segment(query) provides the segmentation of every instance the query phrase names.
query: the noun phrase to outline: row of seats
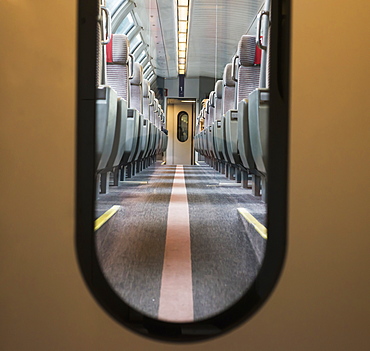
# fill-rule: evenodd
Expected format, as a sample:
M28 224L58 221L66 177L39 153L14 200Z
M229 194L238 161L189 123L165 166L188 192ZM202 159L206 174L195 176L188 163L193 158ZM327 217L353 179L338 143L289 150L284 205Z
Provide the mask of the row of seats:
M102 40L99 46L97 68L96 117L96 167L97 193L107 193L109 189L110 175L113 174L113 185L118 185L119 181L132 176L155 161L157 155L163 153L167 147L167 136L163 131L165 116L163 110L150 87L149 82L143 78L143 67L135 61L130 53L129 41L126 35L120 34L111 34L104 44L104 22L101 18L98 22L98 37Z
M267 199L268 157L268 129L269 107L268 41L269 23L267 18L269 12L265 11L260 14L258 21L260 25L264 18L265 29L263 38L258 36L258 46L255 36L243 35L239 41L237 53L234 57L232 63L227 64L224 69L223 79L216 82L215 87L204 104L197 119L197 131L195 137L195 149L203 156L208 163L231 179L235 179L245 187L248 187L248 178L252 179L253 194L257 196L262 195L263 201Z

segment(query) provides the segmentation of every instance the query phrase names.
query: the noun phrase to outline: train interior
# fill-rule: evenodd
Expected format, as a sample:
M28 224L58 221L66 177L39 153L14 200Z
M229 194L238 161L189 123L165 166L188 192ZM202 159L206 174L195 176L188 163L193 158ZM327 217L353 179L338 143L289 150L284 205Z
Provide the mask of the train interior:
M268 215L267 211L269 88L269 54L271 7L270 0L233 1L229 3L207 0L151 1L103 0L99 3L96 88L95 243L100 266L110 286L125 303L143 315L168 322L190 322L204 320L225 311L243 296L255 280L264 258L267 239Z
M2 31L0 66L2 76L0 146L1 163L0 230L0 350L9 351L136 351L140 350L163 351L183 350L190 351L272 351L369 350L370 334L369 224L370 168L368 89L370 52L369 0L317 0L272 0L270 53L276 52L274 5L287 13L286 23L290 23L288 47L290 62L282 62L289 74L289 120L287 184L286 216L273 214L285 206L281 202L281 184L276 186L274 155L276 144L269 153L268 166L267 199L253 195L252 173L248 175L247 189L227 176L221 172L225 162L211 161L208 139L199 136L192 160L175 164L170 123L171 110L178 104L194 106L179 116L182 130L178 129L180 139L186 139L187 118L193 114L193 136L198 135L197 121L213 128L204 110L217 81L222 80L225 65L231 63L240 39L248 29L235 27L247 14L233 11L233 3L243 6L244 1L193 1L204 12L190 11L197 19L189 27L198 26L201 39L195 48L189 41L189 59L207 62L198 73L190 74L197 66L188 61L184 84L184 97L179 96L180 84L177 74L178 54L151 55L156 78L144 74L162 107L169 138L165 154L143 158L143 169L130 176L126 165L126 179L115 186L114 170L110 171L110 183L105 193L101 192L103 169L98 173L94 158L96 90L95 64L96 60L97 4L96 0L6 0L0 2L0 24ZM261 273L270 255L270 245L276 238L275 227L286 217L286 252L282 270L274 289L260 309L220 335L201 342L174 344L163 338L149 338L119 320L116 311L125 313L122 299L127 298L127 303L142 305L142 313L157 315L155 301L140 291L142 301L133 301L133 297L119 297L119 290L103 302L98 296L109 293L96 272L107 264L101 251L101 265L81 260L97 254L85 241L104 248L104 241L123 234L115 230L115 220L138 208L137 219L127 217L129 228L138 224L139 233L126 232L133 242L120 242L148 255L133 277L124 277L129 283L155 290L154 282L161 269L156 252L163 254L164 237L157 229L168 225L160 220L174 188L179 190L176 196L183 198L185 179L191 226L201 227L194 238L202 241L204 260L208 262L207 272L191 279L196 291L212 279L219 260L226 258L225 269L229 271L236 262L224 255L242 242L230 242L228 237L212 238L219 224L211 219L215 211L231 225L226 234L244 230L224 215L231 207L246 206L247 196L267 207L268 238ZM172 1L148 1L161 13L162 35L150 42L167 50L179 44L170 44L171 35L164 41L154 41L168 35L165 28L176 27L168 15ZM199 318L201 312L219 313L218 295L227 292L230 300L238 297L220 285L202 308L195 307L193 318ZM132 20L145 29L151 15L138 16L144 1L130 3ZM120 206L117 212L94 233L95 220L114 206ZM113 33L117 33L115 17L121 12L120 2L108 1ZM275 64L272 59L270 69L270 110L274 107ZM167 61L173 78L160 71L160 60ZM234 17L222 17L221 3L230 7ZM111 246L110 253L121 250L121 259L127 254L121 247ZM133 307L130 315L138 326L140 320ZM154 333L165 329L157 318ZM222 312L219 324L232 320ZM134 50L132 34L128 32L130 51ZM157 237L144 237L144 231L156 232ZM216 28L213 7L219 4ZM197 267L201 270L198 253L193 251ZM211 113L216 101L211 97L208 109ZM244 301L233 310L237 313L248 302ZM207 321L197 332L210 329ZM111 286L120 280L112 273ZM222 241L226 249L223 253L217 243ZM215 53L219 64L215 75ZM275 143L281 132L268 142ZM149 267L153 276L144 275ZM88 70L89 76L77 79ZM156 205L147 211L148 202ZM196 223L200 217L207 225ZM264 223L255 210L255 218ZM280 201L271 209L277 196ZM151 31L158 26L152 22Z

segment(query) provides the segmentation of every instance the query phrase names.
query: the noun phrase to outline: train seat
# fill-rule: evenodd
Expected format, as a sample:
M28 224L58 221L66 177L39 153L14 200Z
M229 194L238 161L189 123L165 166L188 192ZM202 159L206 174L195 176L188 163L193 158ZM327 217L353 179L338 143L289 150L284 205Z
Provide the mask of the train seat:
M269 89L265 88L258 88L251 93L249 97L248 112L250 131L251 149L257 170L265 177L267 176L268 141L268 129L269 107Z
M163 109L161 109L162 114L161 115L161 130L163 135L163 139L161 147L161 151L162 153L166 151L168 143L168 133L167 135L164 131L165 127L165 123L166 119Z
M96 99L96 110L95 123L96 133L95 138L96 144L95 153L97 180L96 178L97 193L106 193L109 186L108 173L111 169L114 152L114 147L117 146L116 130L117 124L117 98L118 100L117 92L111 86L107 85L106 56L106 46L111 40L110 34L102 30L102 18L98 18L97 35L99 42L97 46Z
M160 130L159 116L159 112L160 106L158 99L154 98L154 108L153 112L154 122L157 130L156 133L157 134L155 148L155 153L153 154L157 155L159 153L159 149L161 144L162 134Z
M214 112L215 106L215 91L212 91L209 96L209 101L208 99L207 105L209 117L209 119L207 131L207 139L209 151L209 154L212 160L216 158L214 145L213 140L213 128L214 118L215 110Z
M160 107L159 114L159 123L161 134L161 141L159 151L159 153L163 153L165 150L167 146L166 147L168 140L167 142L168 137L166 133L165 135L164 129L165 123L165 115L162 107Z
M221 119L221 133L223 141L221 146L223 154L227 163L231 164L235 164L234 155L230 146L232 146L233 142L230 138L230 133L227 132L230 128L229 125L231 122L231 115L227 112L231 110L235 111L235 95L236 91L235 87L235 81L232 77L232 64L230 63L225 66L223 76L223 91L222 106L223 115ZM228 117L225 115L228 114Z
M199 134L201 130L201 124L200 117L201 119L200 113L199 113L196 119L195 133L194 138L194 148L199 154L200 152L200 148L199 150L200 145L199 140Z
M206 156L206 149L205 136L204 138L206 126L206 121L205 108L203 107L200 112L200 120L202 121L203 127L203 128L199 134L200 147L200 151L201 155Z
M222 80L218 80L215 85L215 105L214 118L215 120L213 124L213 130L212 128L213 136L214 150L217 159L221 162L226 161L223 152L223 148L222 146L223 142L221 126L222 111L223 84Z
M148 80L144 79L143 82L143 111L144 119L146 119L148 124L148 132L149 134L148 139L148 143L147 148L143 157L145 159L149 157L151 152L153 149L153 143L155 140L155 127L150 120L150 109L151 99L150 88L150 84Z
M204 155L206 158L210 158L210 148L208 144L208 136L210 119L208 106L208 102L209 100L208 99L203 108L204 120L204 128L202 132L203 146L203 151Z
M149 89L149 120L151 123L152 135L153 137L150 143L150 148L148 156L151 157L155 155L158 135L158 128L155 123L155 112L154 112L156 108L155 101L155 95L153 91Z
M96 115L95 119L96 129L96 158L95 156L96 163L95 165L97 173L107 172L107 166L112 152L114 141L116 125L117 107L117 92L111 87L106 84L105 46L103 44L99 43L97 50L97 61L96 84ZM101 22L98 20L97 32L98 30L97 36L100 41L104 35L102 29Z
M126 137L127 111L129 96L129 87L128 72L129 68L128 64L129 56L129 42L127 37L121 33L112 35L110 43L106 46L107 76L107 84L113 88L117 93L117 103L116 126L113 149L108 164L108 169L111 170L119 166L122 157L124 152L124 148Z
M96 170L98 173L109 170L107 168L112 152L116 127L117 105L117 93L111 87L105 86L98 86L96 93L96 165Z
M201 112L202 111L200 111L196 119L196 133L194 139L194 146L196 151L200 154L201 154L201 150L200 149L201 145L200 144L200 133L202 130L202 123L201 118L202 120Z
M243 166L241 158L239 153L238 146L238 134L239 130L238 121L238 113L237 104L239 96L239 91L245 89L245 85L249 83L243 79L239 79L239 77L236 77L237 68L237 63L239 56L238 54L234 56L233 61L231 65L231 72L226 72L224 73L230 75L225 77L227 79L231 79L235 84L234 98L233 102L230 96L229 110L225 114L225 131L224 129L226 147L230 161L231 163L236 165Z
M162 121L161 121L163 113L163 110L159 102L158 103L157 120L159 132L160 132L160 137L158 146L157 150L157 154L160 154L162 149L163 141L164 137L164 133L162 131Z
M259 15L259 30L263 27L264 36L263 37L263 44L258 41L258 46L262 48L261 61L261 69L259 83L259 87L249 94L248 112L249 134L251 144L251 149L254 161L257 169L261 175L262 189L262 196L263 200L267 200L268 156L268 134L269 112L269 44L270 38L269 27L270 23L269 18ZM271 4L267 4L267 10L269 5ZM263 17L266 21L262 21Z
M136 155L134 157L134 161L140 161L143 159L148 147L150 133L150 127L148 121L145 117L143 113L144 112L143 105L144 100L143 93L143 68L139 63L135 62L134 65L134 73L132 78L130 82L131 88L131 102L130 107L131 107L139 111L139 127L140 127L138 143Z
M255 36L244 35L241 38L238 45L238 79L237 97L238 103L238 135L237 135L239 155L242 163L245 168L253 172L256 168L251 149L249 133L248 102L250 93L259 86L260 69L259 62L256 62L255 58L260 56L256 52L256 50L261 50L256 47L256 40Z
M140 138L142 130L142 113L141 115L142 107L142 88L141 84L142 80L142 69L141 65L135 62L132 62L132 70L130 78L130 99L128 111L128 120L130 128L130 133L132 137L129 141L126 155L127 159L126 163L132 163L138 161L139 151Z

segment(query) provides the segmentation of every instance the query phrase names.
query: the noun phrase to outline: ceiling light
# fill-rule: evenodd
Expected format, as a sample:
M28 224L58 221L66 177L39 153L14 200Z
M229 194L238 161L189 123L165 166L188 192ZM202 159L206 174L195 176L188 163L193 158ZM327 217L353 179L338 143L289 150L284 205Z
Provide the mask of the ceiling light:
M178 34L179 42L180 43L186 43L186 39L187 39L186 37L186 33L180 33Z
M179 43L179 51L186 51L186 43Z
M188 17L188 8L186 7L179 7L178 10L178 15L179 21L187 21Z
M185 74L186 70L186 54L188 43L187 44L188 36L188 31L189 25L188 27L189 11L189 0L177 0L178 30L177 36L178 36L177 40L178 48L178 74Z
M183 32L186 33L187 31L187 21L179 21L178 26L178 28L179 32Z

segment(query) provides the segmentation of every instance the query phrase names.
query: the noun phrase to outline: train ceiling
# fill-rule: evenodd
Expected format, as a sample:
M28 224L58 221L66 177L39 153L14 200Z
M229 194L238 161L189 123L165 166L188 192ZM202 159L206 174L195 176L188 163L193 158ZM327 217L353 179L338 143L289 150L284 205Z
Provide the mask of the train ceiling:
M235 0L231 1L221 0L190 0L189 38L187 60L187 77L221 77L225 64L229 62L236 51L238 41L243 34L255 34L255 17L263 4L264 0ZM136 5L134 11L143 30L143 34L149 46L149 50L156 75L167 78L177 77L177 36L176 7L177 1L161 0L135 0Z

